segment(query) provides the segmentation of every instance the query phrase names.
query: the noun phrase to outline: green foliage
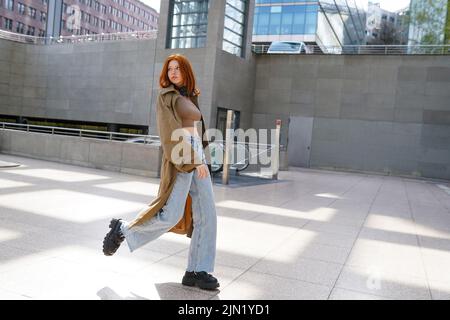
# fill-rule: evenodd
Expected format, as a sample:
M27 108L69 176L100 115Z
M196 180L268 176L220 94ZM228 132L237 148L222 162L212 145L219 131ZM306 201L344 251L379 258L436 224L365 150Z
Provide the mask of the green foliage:
M449 17L448 11L449 9L449 0L429 0L423 1L417 0L419 1L413 1L411 7L411 22L415 28L414 34L409 35L411 38L415 39L424 45L434 45L443 44L444 36L445 34L445 40L449 38L448 33L450 32L448 23Z
M447 17L446 21L445 38L445 44L450 44L450 1L447 5Z

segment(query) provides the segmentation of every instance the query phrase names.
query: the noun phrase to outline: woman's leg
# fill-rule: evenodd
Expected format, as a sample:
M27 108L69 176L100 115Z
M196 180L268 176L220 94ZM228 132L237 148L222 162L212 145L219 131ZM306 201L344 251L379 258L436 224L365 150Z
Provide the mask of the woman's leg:
M190 188L194 171L190 173L182 173L178 172L173 189L165 205L157 215L142 224L128 228L128 222L122 221L121 230L126 240L131 252L164 234L179 222L183 215L187 196Z
M193 221L194 227L190 245L187 271L201 272L200 271L210 272L214 271L214 267L216 251L216 244L217 222L215 204L212 186L212 182L210 176L199 179L195 170L192 180L191 187L189 192L192 198Z

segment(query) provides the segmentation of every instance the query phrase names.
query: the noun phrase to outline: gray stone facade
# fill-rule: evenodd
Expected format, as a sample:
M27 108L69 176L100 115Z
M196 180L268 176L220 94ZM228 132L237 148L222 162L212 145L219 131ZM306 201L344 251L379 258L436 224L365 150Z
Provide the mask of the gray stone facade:
M253 127L267 128L275 118L283 119L286 124L291 116L312 117L314 121L312 134L310 167L338 169L401 175L450 179L450 58L445 56L385 56L381 57L371 56L266 56L256 57L255 103L253 113ZM288 145L295 142L287 141L289 127L285 125L281 138L283 143Z

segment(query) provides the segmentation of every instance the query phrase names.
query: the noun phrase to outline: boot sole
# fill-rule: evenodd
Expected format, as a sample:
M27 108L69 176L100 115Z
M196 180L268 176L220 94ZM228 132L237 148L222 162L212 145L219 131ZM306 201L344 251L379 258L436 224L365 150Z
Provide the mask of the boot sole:
M182 283L183 285L193 287L195 286L201 289L209 290L213 290L219 287L220 285L221 284L217 283L206 284L199 282L194 279L191 280L191 279L188 280L183 278Z
M104 255L108 256L112 256L115 252L109 253L111 252L105 252L105 245L106 243L114 232L116 232L118 227L120 227L120 220L118 219L112 219L109 225L110 230L105 237L103 241L103 251Z

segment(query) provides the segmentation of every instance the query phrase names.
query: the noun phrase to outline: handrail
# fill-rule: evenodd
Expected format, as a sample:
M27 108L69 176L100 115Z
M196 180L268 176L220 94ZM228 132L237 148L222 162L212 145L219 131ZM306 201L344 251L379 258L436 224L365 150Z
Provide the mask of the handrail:
M157 30L145 31L122 32L116 33L107 33L72 36L48 37L39 37L27 35L1 30L0 31L0 39L4 39L24 43L39 45L52 45L72 43L93 42L113 41L122 40L132 40L157 39Z
M87 137L120 141L126 141L130 139L137 138L143 138L143 143L152 143L159 142L160 140L159 136L153 135L148 135L130 134L114 132L71 128L63 127L44 126L36 125L22 124L6 122L0 122L0 129L7 129L24 131L31 132L38 132L50 134L55 135L57 134L62 135L67 135L83 137Z
M450 45L356 45L332 46L306 45L306 51L302 54L323 55L333 54L342 55L450 55ZM252 51L256 54L260 55L267 54L270 45L258 44L252 44Z

